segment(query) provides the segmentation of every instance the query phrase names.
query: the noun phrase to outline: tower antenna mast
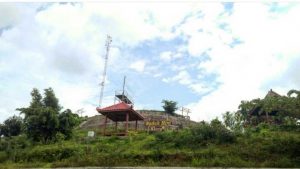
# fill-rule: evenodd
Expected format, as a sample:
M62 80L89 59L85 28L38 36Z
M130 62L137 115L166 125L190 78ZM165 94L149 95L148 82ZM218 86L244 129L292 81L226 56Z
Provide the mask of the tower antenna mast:
M124 76L123 84L122 97L122 101L124 101L125 91L124 92L125 88L126 76Z
M103 96L104 89L106 76L107 69L108 59L110 47L110 45L112 41L112 37L108 35L107 34L107 38L105 46L106 48L105 60L104 64L104 68L102 78L101 84L100 82L101 88L99 102L99 106L101 109L102 104Z

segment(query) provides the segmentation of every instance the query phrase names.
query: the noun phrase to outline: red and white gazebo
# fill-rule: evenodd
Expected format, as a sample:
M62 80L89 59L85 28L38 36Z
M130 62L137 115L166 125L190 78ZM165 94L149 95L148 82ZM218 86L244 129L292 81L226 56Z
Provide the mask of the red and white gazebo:
M115 122L115 130L117 131L118 122L125 122L125 132L120 133L115 133L118 135L127 135L128 133L128 122L131 121L135 121L135 130L137 130L138 121L140 120L144 120L144 117L140 114L134 110L132 105L124 103L125 102L120 102L120 103L112 105L107 107L101 108L97 107L96 110L104 116L105 116L105 120L104 124L103 133L104 135L108 135L106 133L107 119L109 119Z

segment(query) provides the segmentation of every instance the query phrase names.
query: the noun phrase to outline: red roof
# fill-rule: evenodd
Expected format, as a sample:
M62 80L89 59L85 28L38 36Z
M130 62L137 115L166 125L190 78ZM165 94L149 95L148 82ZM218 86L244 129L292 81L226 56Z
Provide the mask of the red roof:
M142 120L145 118L140 114L134 110L132 106L127 104L123 102L120 102L120 103L110 106L103 108L101 108L97 107L96 110L103 115L107 116L110 119L114 121L126 121L126 114L129 113L129 121Z
M112 111L125 110L129 110L133 108L129 105L123 102L120 102L120 103L109 106L101 109L102 108L97 108L98 113L100 110L101 112L106 111Z

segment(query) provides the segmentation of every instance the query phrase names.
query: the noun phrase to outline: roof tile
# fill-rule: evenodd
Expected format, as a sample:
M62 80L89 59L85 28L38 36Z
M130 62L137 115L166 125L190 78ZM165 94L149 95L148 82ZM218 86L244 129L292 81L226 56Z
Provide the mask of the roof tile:
M113 111L124 110L128 110L132 109L132 106L129 105L123 102L120 102L120 103L112 105L107 107L101 108L97 108L98 111Z

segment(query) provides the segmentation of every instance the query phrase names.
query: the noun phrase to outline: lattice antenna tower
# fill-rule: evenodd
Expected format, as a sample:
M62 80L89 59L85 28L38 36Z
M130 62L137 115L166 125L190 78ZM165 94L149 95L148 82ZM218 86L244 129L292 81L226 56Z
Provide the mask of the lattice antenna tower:
M108 35L107 34L106 45L105 43L106 50L105 59L103 72L102 76L102 80L100 84L101 86L100 94L99 103L99 107L103 106L102 105L103 95L105 83L106 76L107 70L108 59L110 47L110 45L112 41L112 37Z

